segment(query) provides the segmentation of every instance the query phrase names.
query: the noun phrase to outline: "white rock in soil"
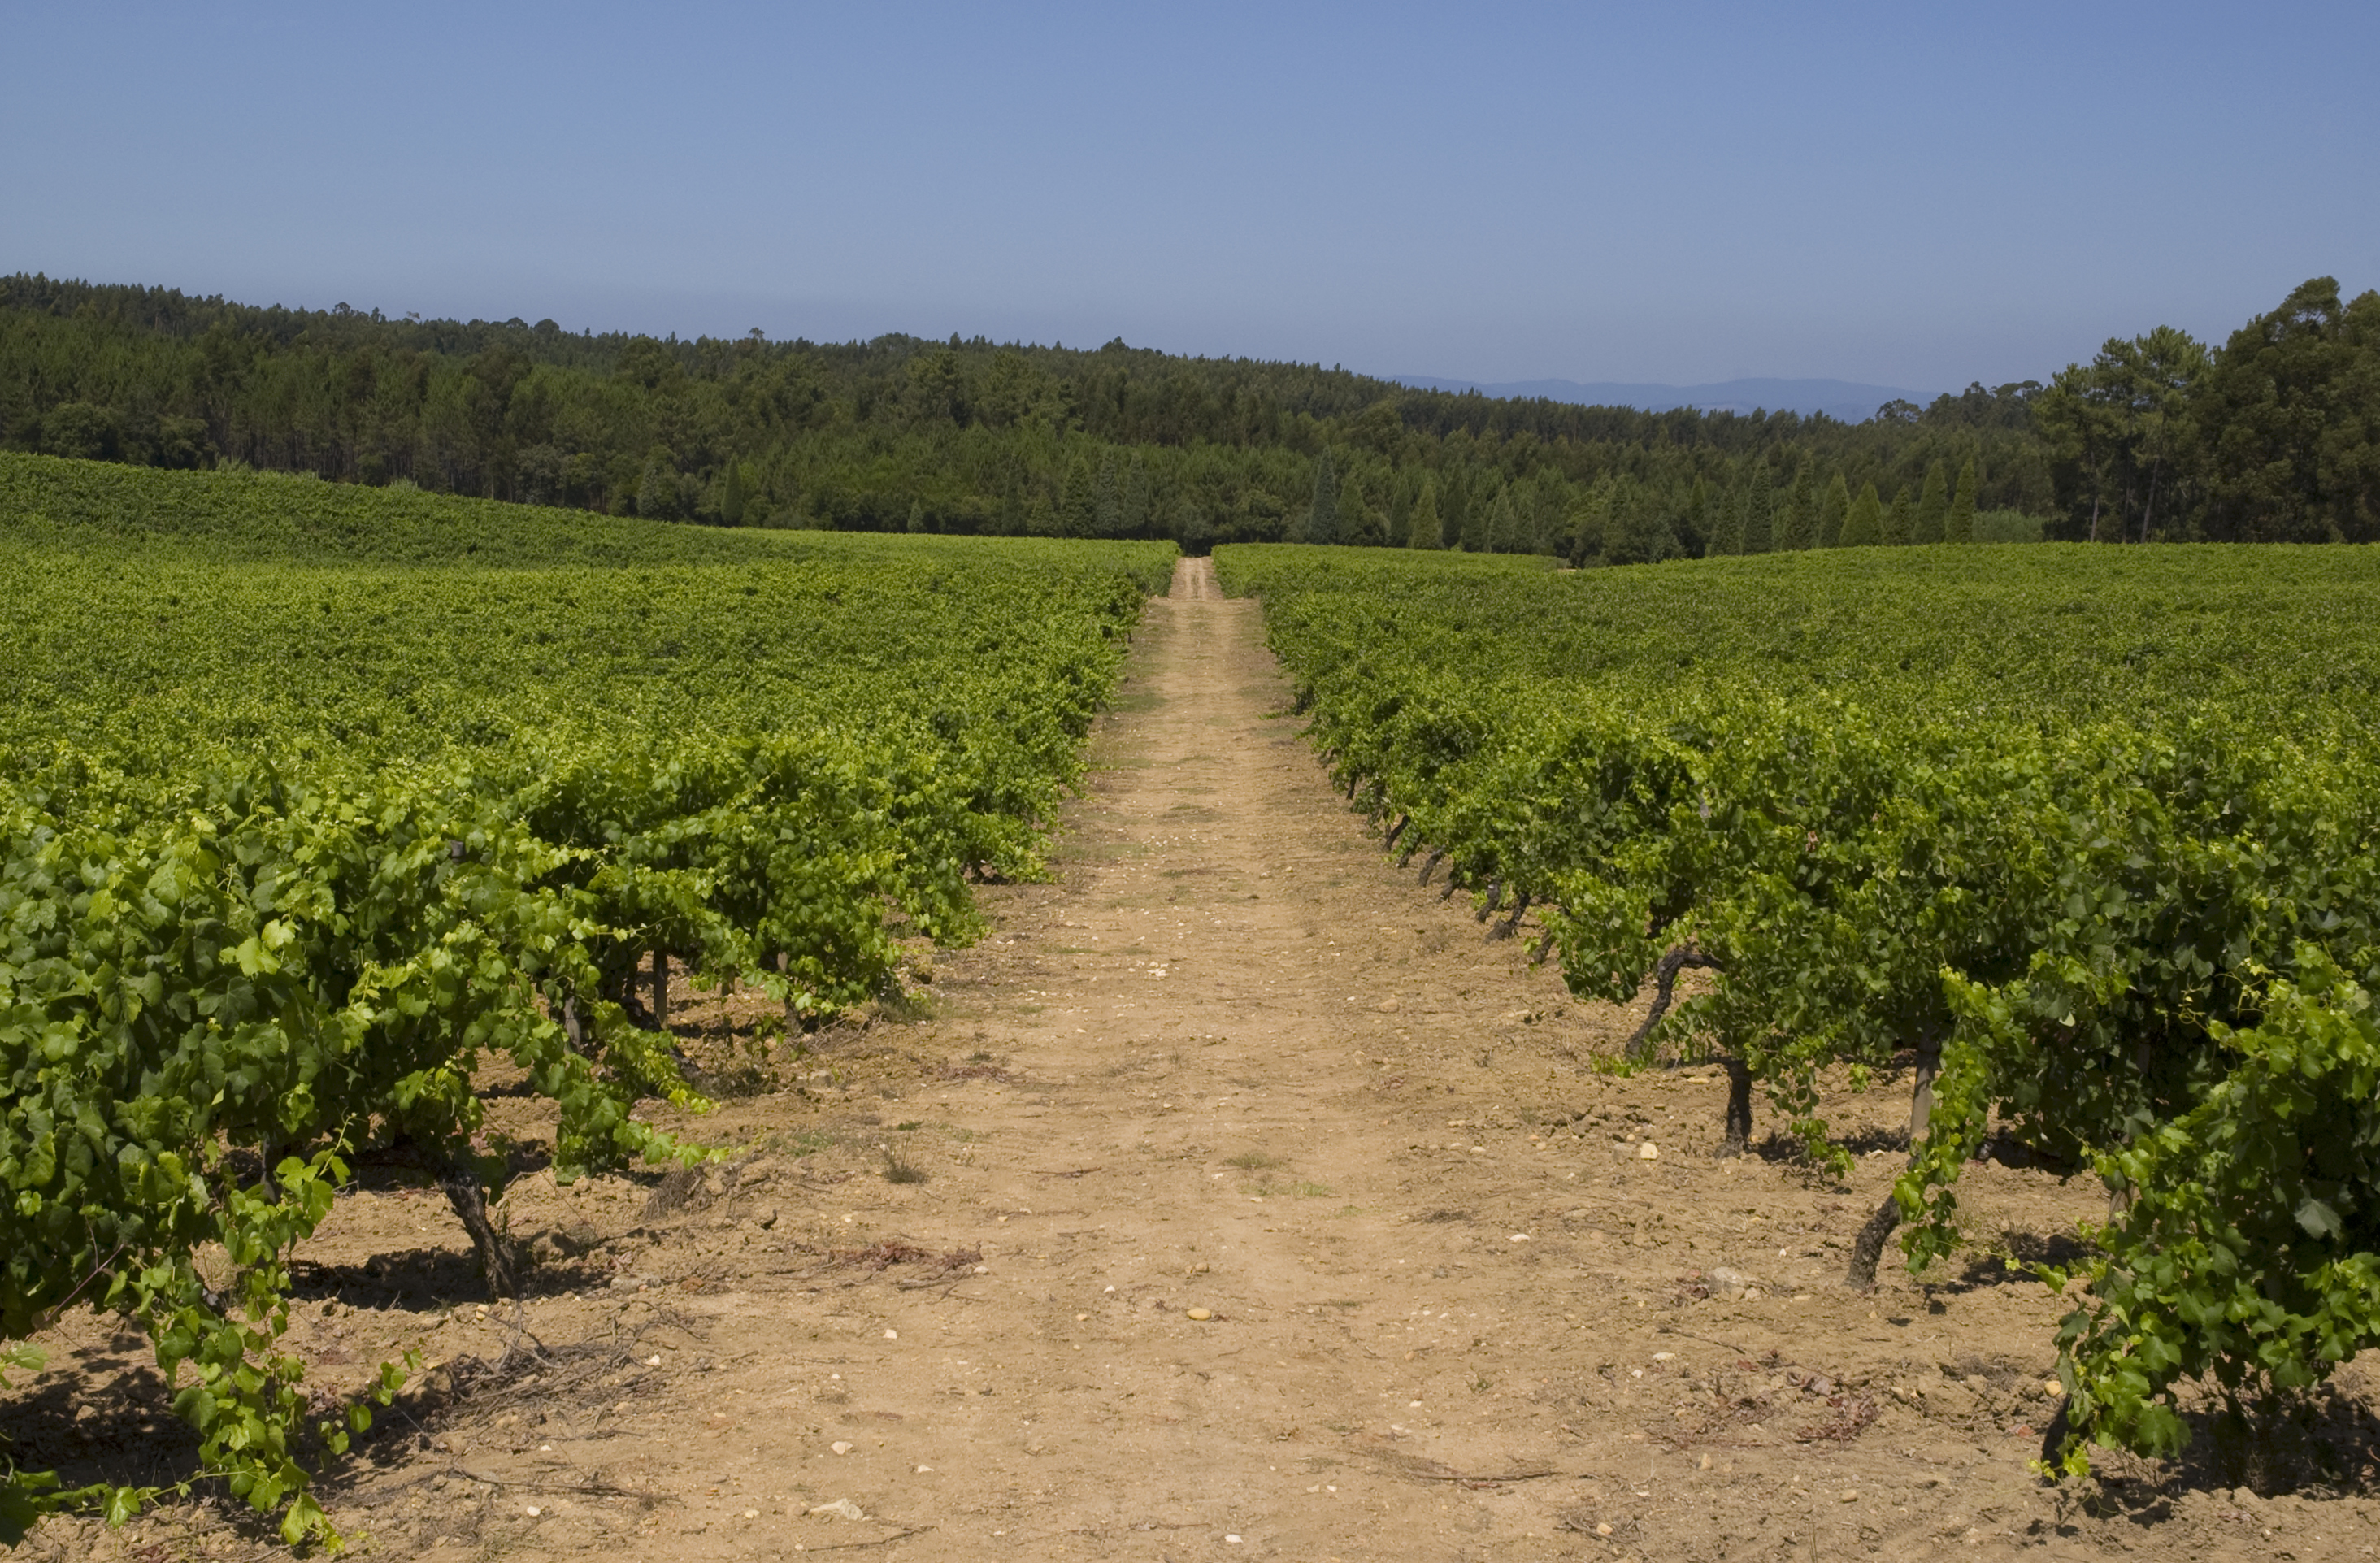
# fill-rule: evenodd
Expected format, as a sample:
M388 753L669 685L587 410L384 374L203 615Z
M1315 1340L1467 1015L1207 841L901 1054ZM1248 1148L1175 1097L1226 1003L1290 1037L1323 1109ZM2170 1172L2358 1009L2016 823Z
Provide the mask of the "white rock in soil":
M868 1518L860 1507L848 1498L840 1498L832 1502L812 1507L807 1511L812 1516L828 1515L836 1516L848 1521L859 1521Z
M1639 1159L1649 1160L1658 1158L1660 1153L1657 1144L1646 1140L1639 1147L1636 1154Z

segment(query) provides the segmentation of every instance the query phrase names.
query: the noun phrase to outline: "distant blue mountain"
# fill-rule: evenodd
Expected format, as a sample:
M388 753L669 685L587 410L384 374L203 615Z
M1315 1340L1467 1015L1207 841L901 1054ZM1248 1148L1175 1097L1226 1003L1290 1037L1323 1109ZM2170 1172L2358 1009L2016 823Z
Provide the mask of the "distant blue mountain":
M1489 397L1542 398L1580 405L1626 406L1658 412L1682 407L1748 414L1757 410L1822 413L1849 423L1865 421L1886 402L1903 399L1924 406L1931 396L1897 388L1823 379L1740 379L1719 383L1689 386L1618 382L1579 382L1564 380L1491 383L1419 376L1390 376L1394 382L1413 387L1461 393L1475 390Z

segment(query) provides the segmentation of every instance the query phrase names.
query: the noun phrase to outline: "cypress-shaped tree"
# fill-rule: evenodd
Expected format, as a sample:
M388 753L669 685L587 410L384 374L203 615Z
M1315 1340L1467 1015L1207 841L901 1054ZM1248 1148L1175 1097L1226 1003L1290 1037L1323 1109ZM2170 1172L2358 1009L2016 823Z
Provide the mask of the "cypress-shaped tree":
M1875 482L1871 481L1864 485L1847 513L1840 535L1840 545L1846 547L1874 546L1881 542L1883 508Z
M1069 465L1062 479L1055 516L1057 536L1071 538L1088 538L1097 535L1098 519L1094 476L1087 459L1079 454Z
M1479 483L1466 479L1459 487L1462 496L1462 512L1459 518L1450 517L1452 538L1463 551L1473 552L1488 551L1491 499L1482 491Z
M1925 476L1922 492L1917 503L1912 540L1921 545L1944 541L1947 515L1950 501L1946 471L1943 462L1937 459L1930 465Z
M1533 527L1532 549L1537 555L1559 556L1564 542L1563 516L1565 482L1553 473L1544 473L1533 492L1527 525Z
M922 534L929 530L921 501L913 501L906 522L906 531L911 534Z
M1715 557L1726 551L1711 503L1710 488L1703 476L1697 475L1688 493L1687 507L1688 524L1700 541L1703 556Z
M1774 544L1774 507L1772 479L1766 461L1755 457L1741 496L1742 551L1747 554L1764 554L1771 551Z
M1447 462L1439 470L1436 507L1440 516L1439 531L1437 541L1430 546L1451 548L1461 545L1474 509L1471 480L1466 466L1459 460Z
M1094 479L1093 490L1094 535L1106 539L1122 536L1123 517L1122 489L1114 454L1111 449L1103 454Z
M728 464L720 507L722 520L730 527L742 526L750 500L745 463L732 461Z
M1415 497L1407 482L1391 473L1385 513L1384 543L1390 547L1403 547L1407 545L1409 534L1409 523Z
M1146 468L1140 453L1135 449L1128 465L1123 490L1121 535L1131 539L1146 536L1150 515L1150 494Z
M1836 472L1831 479L1819 504L1816 543L1821 549L1840 546L1843 527L1852 502L1846 480L1840 472Z
M1500 490L1490 505L1485 530L1487 548L1493 552L1509 553L1520 551L1520 524L1511 488Z
M1973 523L1976 507L1977 470L1975 458L1970 455L1961 470L1955 495L1945 518L1945 541L1961 544L1973 542Z
M1785 503L1777 544L1779 551L1803 551L1814 547L1816 542L1818 493L1813 456L1804 455L1799 463Z
M1037 491L1025 505L1024 530L1026 536L1045 538L1062 536L1056 511L1046 496Z
M1897 491L1894 499L1883 517L1880 541L1888 546L1906 545L1912 540L1915 509L1914 501L1907 486L1903 485Z
M1312 494L1305 529L1305 541L1317 544L1332 544L1339 541L1339 491L1331 455L1327 449L1316 459Z
M1714 490L1707 493L1706 500L1706 513L1709 516L1709 539L1706 552L1712 555L1739 555L1744 552L1742 507L1729 496Z
M1425 477L1419 494L1414 503L1410 515L1408 547L1419 550L1437 550L1444 547L1435 478Z
M1381 541L1381 516L1368 503L1359 481L1352 473L1341 487L1338 498L1339 542L1354 546L1378 546Z

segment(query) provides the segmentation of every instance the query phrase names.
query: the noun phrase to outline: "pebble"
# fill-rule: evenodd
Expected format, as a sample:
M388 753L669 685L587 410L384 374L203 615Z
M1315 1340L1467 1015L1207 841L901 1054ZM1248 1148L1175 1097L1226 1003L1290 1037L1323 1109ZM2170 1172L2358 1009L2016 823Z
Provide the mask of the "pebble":
M526 1506L525 1512L528 1517L539 1517L542 1511L539 1506L531 1505Z
M812 1515L834 1515L848 1521L859 1521L868 1518L857 1504L847 1498L840 1498L831 1502L812 1507L807 1511Z
M855 1446L845 1441L836 1441L831 1445L831 1448L833 1453L839 1456L846 1455L852 1451Z
M1657 1144L1645 1140L1639 1147L1637 1154L1639 1159L1650 1160L1658 1158L1660 1153Z
M887 1328L883 1333L883 1339L890 1340L898 1339L898 1334L896 1330Z
M1211 1319L1212 1315L1209 1310L1202 1308L1193 1308L1186 1311L1186 1317L1194 1321L1206 1321Z

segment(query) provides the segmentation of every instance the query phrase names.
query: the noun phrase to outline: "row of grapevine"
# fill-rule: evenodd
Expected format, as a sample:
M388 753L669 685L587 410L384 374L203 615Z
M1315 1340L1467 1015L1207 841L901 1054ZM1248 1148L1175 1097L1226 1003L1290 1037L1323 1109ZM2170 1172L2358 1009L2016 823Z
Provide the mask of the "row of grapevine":
M2058 1167L2098 1171L2118 1193L2061 1338L2071 1432L2059 1458L2080 1471L2092 1443L2170 1453L2186 1437L2180 1390L2202 1380L2234 1397L2313 1383L2380 1336L2380 1121L2371 994L2380 984L2380 766L2369 722L2380 638L2368 615L2377 563L2360 551L2174 549L2152 561L2063 549L1885 551L1561 575L1290 550L1219 550L1226 589L1257 594L1321 745L1404 854L1425 853L1514 923L1535 910L1574 991L1620 1001L1698 964L1712 981L1644 1040L1692 1034L1763 1084L1814 1156L1844 1164L1817 1111L1819 1068L1920 1058L1912 1167L1864 1237L1864 1266L1903 1218L1912 1265L1955 1245L1960 1169L1996 1136Z
M486 1152L472 1072L483 1053L507 1055L560 1110L553 1165L563 1177L686 1153L634 1115L639 1100L695 1104L638 975L662 955L707 985L734 980L769 990L792 1014L833 1013L897 983L902 937L960 941L975 931L969 878L1038 872L1045 823L1080 771L1079 741L1108 694L1144 595L1166 577L1168 546L760 538L732 557L712 535L668 563L670 528L588 519L620 534L620 563L557 548L565 563L536 568L507 535L555 514L273 480L310 491L324 513L299 527L309 494L266 496L284 509L244 539L234 522L256 479L0 457L0 1338L35 1335L68 1306L115 1309L140 1321L209 1470L296 1539L329 1533L307 1473L320 1452L341 1450L369 1405L310 1427L300 1392L302 1368L279 1344L287 1322L289 1250L327 1215L358 1157L408 1159L445 1189L494 1290L517 1285L515 1260L486 1207L502 1196L505 1159ZM0 1527L66 1504L125 1514L149 1494L62 1490L45 1474L0 1467ZM196 1261L219 1243L237 1279L212 1290ZM386 504L402 559L374 527Z

